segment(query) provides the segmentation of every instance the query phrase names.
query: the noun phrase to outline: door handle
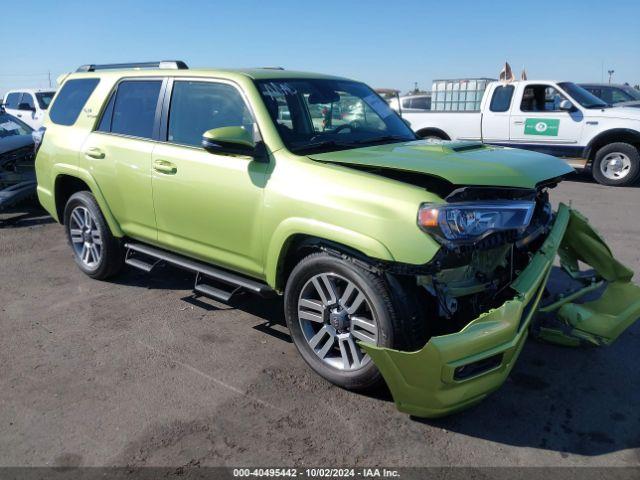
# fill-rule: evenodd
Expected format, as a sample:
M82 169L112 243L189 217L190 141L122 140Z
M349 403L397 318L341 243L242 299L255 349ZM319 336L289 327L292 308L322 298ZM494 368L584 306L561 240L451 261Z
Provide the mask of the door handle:
M89 157L97 159L101 159L105 158L105 154L101 149L94 147L92 147L85 151L85 155Z
M514 121L513 124L517 125L521 125L525 123L522 121Z
M155 160L153 164L153 168L158 172L166 174L173 174L177 173L177 166L169 161L163 160Z

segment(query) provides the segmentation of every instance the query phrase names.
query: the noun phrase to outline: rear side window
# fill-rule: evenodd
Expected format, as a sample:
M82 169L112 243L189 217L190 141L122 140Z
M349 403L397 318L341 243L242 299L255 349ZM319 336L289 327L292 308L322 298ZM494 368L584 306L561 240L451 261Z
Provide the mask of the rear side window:
M110 130L103 130L103 125L108 121L104 119L110 114L110 105L107 105L104 116L100 123L99 130L120 134L144 138L152 138L156 109L162 82L158 80L144 81L124 81L119 84L116 92L112 110L111 126Z
M490 105L490 110L493 112L505 112L509 110L512 97L513 96L514 88L511 84L506 86L498 86L494 91Z
M20 101L21 93L15 92L14 93L10 93L7 97L5 105L5 108L13 109L17 109Z
M69 80L64 84L57 97L51 109L49 116L52 122L61 125L71 126L75 123L82 109L99 82L98 78L91 78L87 79L75 79Z

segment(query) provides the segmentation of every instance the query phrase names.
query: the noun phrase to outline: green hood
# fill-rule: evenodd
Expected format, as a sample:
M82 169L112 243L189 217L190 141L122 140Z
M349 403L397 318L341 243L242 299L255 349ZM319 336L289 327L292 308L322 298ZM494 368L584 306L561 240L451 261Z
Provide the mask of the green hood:
M339 164L401 170L426 174L444 179L456 185L477 185L532 188L542 181L561 176L574 171L565 162L553 156L517 149L485 146L477 142L451 142L435 143L421 140L309 155L314 160Z

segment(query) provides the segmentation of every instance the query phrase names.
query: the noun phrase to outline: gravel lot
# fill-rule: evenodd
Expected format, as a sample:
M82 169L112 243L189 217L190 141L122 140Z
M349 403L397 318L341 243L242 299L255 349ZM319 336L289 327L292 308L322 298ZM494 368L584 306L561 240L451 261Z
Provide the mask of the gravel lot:
M281 302L243 297L231 306L191 298L192 277L176 270L148 275L129 269L111 284L89 280L75 266L61 228L40 211L7 214L0 235L0 465L95 466L190 465L318 466L569 465L640 465L640 321L610 348L575 350L528 342L507 384L477 407L443 420L418 420L397 412L387 393L374 397L348 393L325 382L304 365L284 328ZM597 226L621 261L640 272L640 188L608 188L585 181L566 181L553 192L554 201L572 202Z

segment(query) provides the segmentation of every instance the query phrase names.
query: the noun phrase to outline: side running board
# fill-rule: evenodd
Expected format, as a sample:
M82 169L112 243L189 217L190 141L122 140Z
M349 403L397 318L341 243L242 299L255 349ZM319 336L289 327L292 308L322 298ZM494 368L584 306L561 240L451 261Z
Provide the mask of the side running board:
M266 284L183 256L143 244L131 242L125 243L126 253L125 263L148 273L152 271L158 264L164 262L196 274L194 288L194 292L226 303L238 292L245 291L265 297L274 296L276 292ZM217 286L210 285L207 280L216 282Z

